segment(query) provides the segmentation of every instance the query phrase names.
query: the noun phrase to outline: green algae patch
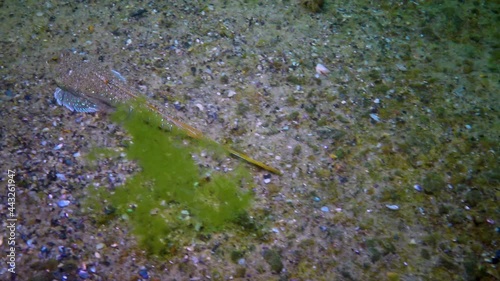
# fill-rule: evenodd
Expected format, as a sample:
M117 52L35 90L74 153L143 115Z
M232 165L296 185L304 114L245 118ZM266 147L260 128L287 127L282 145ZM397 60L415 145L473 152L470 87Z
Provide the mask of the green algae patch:
M102 222L119 217L129 222L140 245L150 254L163 256L175 253L178 248L189 243L199 235L238 227L242 216L246 216L252 200L251 185L251 177L247 170L241 167L232 172L224 174L200 169L191 156L201 149L220 152L219 145L207 140L194 140L189 138L181 131L166 124L155 114L141 106L139 101L132 105L122 106L113 114L112 119L123 126L133 138L125 149L128 158L138 163L141 171L111 192L104 188L98 189L91 200L103 217L96 220Z

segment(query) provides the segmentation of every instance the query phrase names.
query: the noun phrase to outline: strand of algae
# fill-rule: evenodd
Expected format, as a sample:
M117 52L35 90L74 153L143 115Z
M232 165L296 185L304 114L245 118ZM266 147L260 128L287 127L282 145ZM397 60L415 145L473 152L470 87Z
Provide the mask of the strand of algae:
M134 93L121 81L112 75L110 71L103 70L99 65L83 59L79 56L64 51L59 57L53 58L50 62L56 62L55 66L52 71L60 88L73 94L88 99L98 105L99 108L103 108L116 107L117 104L132 100L138 100L138 96ZM186 132L187 135L195 139L205 139L218 144L216 141L208 138L199 130L171 116L167 113L162 111L152 100L145 100L144 103L149 109L158 114L167 122ZM219 144L229 153L234 156L263 169L278 175L282 175L279 170L253 158L245 153L236 150L226 145Z
M191 139L197 146L186 145L187 132L174 126L164 128L165 123L160 116L146 107L143 100L134 100L118 106L116 111L111 116L112 121L121 125L132 136L132 141L125 147L127 158L138 163L140 170L119 187L111 191L105 188L94 189L86 204L90 210L96 210L96 223L102 224L119 217L129 222L141 248L145 249L148 254L159 256L167 256L171 255L200 235L205 235L220 231L228 232L241 230L248 218L247 212L253 200L253 180L247 169L242 165L230 173L212 173L208 176L194 161L191 154L199 148L213 148L218 151L222 151L221 147L210 141ZM130 111L131 106L134 110Z

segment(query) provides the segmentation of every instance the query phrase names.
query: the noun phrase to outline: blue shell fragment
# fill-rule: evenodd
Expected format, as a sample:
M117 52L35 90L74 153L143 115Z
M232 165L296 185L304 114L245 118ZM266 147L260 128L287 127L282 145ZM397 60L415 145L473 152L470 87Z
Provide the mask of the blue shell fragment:
M61 208L63 208L69 206L71 202L68 200L59 200L57 203L57 205Z
M381 120L377 114L372 114L374 113L368 115L372 118L370 119L372 119L377 122L380 122Z
M86 279L90 277L90 274L86 271L82 269L81 268L78 272L78 276L83 279Z
M63 90L57 87L55 93L54 91L54 96L58 104L64 106L70 110L78 112L91 113L95 112L99 110L97 104L83 97L74 94L68 91Z
M146 268L142 267L144 268L142 268L139 270L139 274L141 277L141 278L145 279L149 279L149 275Z
M117 71L112 69L111 71L116 78L123 82L126 82L126 78L120 73Z

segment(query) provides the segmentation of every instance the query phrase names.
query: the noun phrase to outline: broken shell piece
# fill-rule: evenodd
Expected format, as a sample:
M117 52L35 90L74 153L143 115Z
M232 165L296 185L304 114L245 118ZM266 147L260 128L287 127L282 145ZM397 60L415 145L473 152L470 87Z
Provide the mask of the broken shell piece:
M198 103L194 105L199 109L199 110L203 112L204 110L204 106L202 104Z
M326 76L331 72L325 67L325 66L321 64L317 64L316 67L316 71L318 74L322 74Z

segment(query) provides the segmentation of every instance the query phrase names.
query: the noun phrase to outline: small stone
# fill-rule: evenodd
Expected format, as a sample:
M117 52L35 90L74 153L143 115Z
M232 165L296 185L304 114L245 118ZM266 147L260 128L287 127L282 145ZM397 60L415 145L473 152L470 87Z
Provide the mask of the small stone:
M321 75L321 74L326 76L327 75L331 72L325 67L325 66L321 64L317 64L315 69L317 73Z
M370 114L371 119L372 119L377 122L380 122L381 121L377 114Z
M397 69L404 72L407 71L407 67L403 64L396 64Z
M264 176L263 174L264 183L267 184L271 182L271 174L265 174Z
M141 278L145 279L149 279L149 276L146 268L144 267L139 270L139 274L141 277Z
M419 192L422 192L423 190L423 189L420 185L416 184L415 183L414 188L415 190Z
M385 205L388 209L393 210L399 210L399 206L397 205L388 204L386 205Z
M70 205L71 202L68 200L59 200L57 203L58 206L62 208L66 207L66 206Z
M323 208L322 206L320 210L323 212L329 212L329 208L327 206L323 206Z
M44 245L44 247L43 245L40 249L40 252L43 254L48 254L50 252L48 248Z
M235 94L236 96L236 92L233 90L229 90L228 93L228 97L230 98L234 96Z
M87 271L83 270L79 270L78 272L78 276L83 279L86 279L90 277L90 276Z
M60 180L62 181L66 181L66 179L65 175L60 173L56 173L56 177Z

